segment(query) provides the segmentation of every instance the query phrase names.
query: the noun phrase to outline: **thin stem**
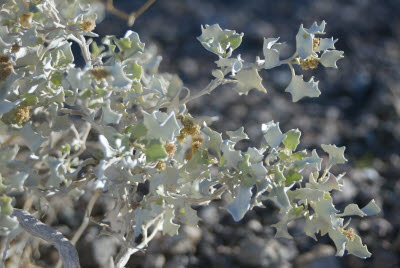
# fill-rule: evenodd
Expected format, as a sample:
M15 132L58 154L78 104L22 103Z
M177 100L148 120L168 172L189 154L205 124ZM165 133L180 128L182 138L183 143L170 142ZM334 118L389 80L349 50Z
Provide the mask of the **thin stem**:
M105 6L106 10L120 18L126 20L129 27L133 25L136 19L140 16L152 5L157 1L155 0L147 0L137 11L129 13L129 14L123 11L119 10L114 7L113 0L107 0L106 2L100 1L104 6Z
M280 65L285 64L291 64L292 62L297 56L298 55L296 51L292 56L287 59L280 61Z
M217 79L213 79L206 87L196 94L192 96L189 96L183 100L182 101L180 104L181 105L185 104L204 95L209 94L216 88L220 85L222 84L222 80Z
M200 205L211 201L217 199L221 198L221 195L229 188L225 185L224 185L218 189L211 195L207 197L194 199L190 198L187 198L187 201L192 204L195 205Z
M131 14L128 22L128 26L132 26L133 25L135 20L147 10L151 5L155 3L156 0L147 0L137 11Z
M159 219L156 224L151 234L145 239L137 246L134 248L123 247L118 254L116 258L115 264L115 268L121 268L125 267L125 266L129 260L131 255L137 252L145 247L155 236L159 231L159 229L162 223L161 219Z
M87 206L83 220L80 226L76 232L71 240L71 244L75 246L77 242L78 241L89 224L90 220L90 216L93 208L96 202L100 195L101 195L102 191L103 190L99 189L94 192ZM61 268L62 264L61 259L57 262L56 268Z

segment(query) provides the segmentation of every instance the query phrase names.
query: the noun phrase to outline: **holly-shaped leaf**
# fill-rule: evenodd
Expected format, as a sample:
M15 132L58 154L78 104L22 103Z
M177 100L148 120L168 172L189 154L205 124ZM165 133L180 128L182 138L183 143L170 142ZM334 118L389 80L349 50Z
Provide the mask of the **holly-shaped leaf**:
M232 30L222 30L218 24L212 25L206 25L201 27L203 33L197 38L206 49L222 57L230 56L233 50L240 46L242 41L243 33L239 34Z
M283 143L285 146L287 148L293 151L296 150L297 147L300 141L301 132L297 129L293 129L285 133L286 137L283 141Z
M318 82L319 81L315 82L313 77L307 82L306 83L303 79L303 75L293 75L290 83L286 89L285 88L285 92L287 92L291 93L293 102L296 102L305 97L318 97L321 93L319 89L318 88Z
M326 50L321 56L321 57L319 60L319 61L324 67L337 68L338 68L336 64L337 61L344 57L343 55L344 53L343 51L333 50Z
M267 93L267 90L263 87L262 83L262 79L258 73L258 72L256 68L253 68L249 69L243 69L238 72L234 77L237 81L236 86L232 89L239 93L239 95L247 95L250 90L254 88L262 92Z
M280 65L280 60L279 55L282 44L276 42L279 40L279 36L278 38L264 38L263 51L265 62L263 67L266 69L271 69L275 67Z
M232 216L236 222L241 220L250 207L250 202L252 194L251 187L239 186L235 189L236 193L234 200L229 204L224 207Z
M262 132L267 143L271 148L277 148L286 137L281 131L279 127L279 123L275 123L274 121L271 121L265 124L262 124Z
M235 131L226 131L227 135L229 136L231 141L233 142L237 142L241 140L248 139L250 139L244 131L244 127L241 127Z
M328 166L331 166L337 164L344 164L347 160L344 156L345 147L337 147L334 145L326 145L322 144L321 146L324 151L329 154L329 159Z

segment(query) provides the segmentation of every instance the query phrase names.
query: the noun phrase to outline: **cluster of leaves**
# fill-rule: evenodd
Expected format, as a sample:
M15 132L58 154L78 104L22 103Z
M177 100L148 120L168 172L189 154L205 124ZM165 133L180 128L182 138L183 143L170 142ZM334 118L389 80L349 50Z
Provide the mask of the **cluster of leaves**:
M288 223L298 219L305 219L305 234L315 239L317 234L328 234L337 247L337 255L341 256L346 252L363 258L371 256L359 238L344 222L344 217L354 215L362 217L378 213L379 209L373 201L361 209L355 204L348 205L342 213L336 210L330 193L343 187L343 174L335 176L329 172L332 166L345 163L344 148L331 145L322 145L322 150L330 156L325 164L315 151L296 151L301 134L296 128L283 134L278 124L273 121L261 125L264 141L258 148L250 147L245 152L234 148L237 142L248 138L242 127L235 131L227 131L228 140L209 127L211 120L196 120L186 109L186 103L211 92L221 84L233 84L232 89L241 95L255 89L266 93L259 71L287 64L293 76L286 90L292 95L293 101L321 95L317 83L312 77L307 83L301 75L296 75L293 66L298 65L303 69L315 68L320 65L337 68L336 63L344 53L334 49L334 38L320 38L315 36L324 34L325 22L315 23L308 29L301 25L296 38L296 50L290 58L282 60L279 55L283 44L276 38L264 38L263 58L257 58L255 62L244 62L240 56L232 57L232 53L241 43L243 35L230 30L223 30L217 25L205 26L198 39L205 48L218 56L212 80L204 89L192 96L177 75L157 72L161 59L154 47L145 48L137 33L129 31L121 38L106 35L99 44L92 40L96 17L95 10L76 0L8 0L1 3L0 48L0 130L4 138L0 148L0 190L3 195L1 201L0 230L3 235L11 235L17 231L18 223L12 216L11 196L17 192L25 192L33 198L49 199L60 194L77 198L87 191L102 190L103 194L113 197L114 207L98 223L105 233L117 237L126 249L138 248L135 242L141 236L143 246L161 229L164 234L176 235L181 224L197 226L199 219L192 205L206 204L224 194L228 201L225 207L237 222L254 206L263 207L263 200L271 200L279 206L281 218L275 225L278 237L290 238L287 228ZM74 64L75 56L70 48L73 41L80 46L85 65L81 69ZM95 143L86 142L90 133L98 138ZM20 137L22 142L13 144L7 137ZM138 190L142 184L148 185L148 192Z

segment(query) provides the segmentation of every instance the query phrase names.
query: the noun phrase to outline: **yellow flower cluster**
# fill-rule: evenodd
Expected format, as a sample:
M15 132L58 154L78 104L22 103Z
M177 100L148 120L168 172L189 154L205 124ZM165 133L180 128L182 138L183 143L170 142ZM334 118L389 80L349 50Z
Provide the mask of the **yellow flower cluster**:
M318 67L319 63L318 59L311 56L310 56L303 60L300 57L299 62L300 66L303 70L314 69ZM315 52L320 43L320 39L318 38L314 38L313 41L313 49Z
M315 51L319 45L320 43L320 39L318 38L314 38L313 41L313 50Z
M351 228L350 228L347 230L341 229L340 231L346 236L348 240L353 241L353 240L355 237L354 230Z
M313 69L317 68L319 63L318 59L316 59L311 56L309 56L304 60L300 59L300 67L304 70Z
M29 121L30 117L30 111L29 106L22 106L17 109L15 113L15 122L20 125L28 121Z

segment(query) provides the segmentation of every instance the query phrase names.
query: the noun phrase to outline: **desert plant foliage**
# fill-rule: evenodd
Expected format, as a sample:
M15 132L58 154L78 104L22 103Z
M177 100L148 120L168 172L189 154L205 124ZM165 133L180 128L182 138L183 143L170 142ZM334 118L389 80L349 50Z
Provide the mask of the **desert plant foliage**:
M343 52L335 49L337 39L325 37L325 21L313 24L308 28L301 25L296 36L296 49L290 58L282 59L280 52L285 44L280 42L279 37L266 37L259 57L253 62L247 62L233 52L241 45L244 34L221 28L218 24L202 26L198 40L204 48L215 55L215 69L210 71L212 78L206 87L198 91L190 91L176 74L158 72L161 59L154 46L145 46L136 32L128 31L123 37L107 36L98 41L93 40L97 35L94 30L102 15L101 6L77 0L2 0L0 6L0 130L1 134L0 161L0 232L10 240L23 230L50 242L58 248L66 267L79 267L73 247L90 219L90 212L96 199L101 195L109 197L113 207L99 220L91 220L100 226L103 235L112 235L120 241L121 250L110 262L116 267L124 267L132 254L144 248L158 232L172 236L177 234L181 224L198 226L199 219L192 205L205 205L223 196L227 204L223 207L239 222L248 211L256 207L263 207L266 200L272 200L280 209L280 219L275 225L277 237L291 238L287 227L290 222L305 219L304 234L316 240L318 235L328 235L334 242L339 257L346 252L365 259L371 255L359 237L345 220L350 216L364 217L377 214L379 209L373 200L363 208L351 203L342 212L336 209L331 196L332 191L341 191L345 174L331 174L331 167L345 163L344 148L333 145L321 145L321 150L326 156L324 161L316 151L296 150L302 137L299 129L281 130L278 121L266 122L259 127L264 140L258 147L250 147L243 151L236 148L237 143L248 138L244 127L226 132L226 138L211 128L212 119L193 117L185 105L225 84L240 95L247 95L251 89L267 93L260 73L284 64L292 75L285 90L294 102L307 98L315 98L321 94L318 82L313 78L306 80L301 73L305 70L318 68L337 68L337 61L343 57ZM46 213L39 200L47 200L47 205L59 195L75 201L86 192L93 195L81 228L69 243L60 233L51 234L54 230L38 221L25 211L16 208L15 196L25 193L37 205L28 210ZM81 48L76 54L71 48L73 42ZM77 59L83 59L84 67L76 66ZM141 184L149 188L145 191L140 191Z

